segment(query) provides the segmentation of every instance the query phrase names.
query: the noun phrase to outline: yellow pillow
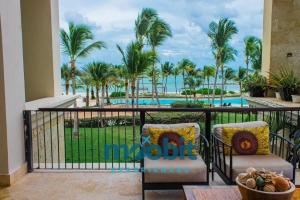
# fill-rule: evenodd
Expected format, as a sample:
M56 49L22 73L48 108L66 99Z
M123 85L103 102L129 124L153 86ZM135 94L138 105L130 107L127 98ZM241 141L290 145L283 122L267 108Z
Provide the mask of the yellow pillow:
M269 126L259 126L261 127L245 128L244 128L223 127L222 136L223 134L223 141L228 144L232 145L233 149L232 154L235 155L266 155L270 154L269 145ZM229 148L225 146L225 155L229 155Z
M163 134L167 134L172 133L176 134L180 137L184 138L184 145L188 145L190 141L192 144L193 145L195 145L195 139L196 141L195 134L196 136L196 131L195 127L177 128L171 129L173 128L151 128L151 127L147 130L149 131L150 139L150 143L153 144L159 145L159 142L160 138ZM197 150L193 148L192 152L193 156L197 154ZM151 155L156 155L157 153L156 149L153 149L151 153L153 154ZM184 153L186 155L188 154L187 150L185 150Z

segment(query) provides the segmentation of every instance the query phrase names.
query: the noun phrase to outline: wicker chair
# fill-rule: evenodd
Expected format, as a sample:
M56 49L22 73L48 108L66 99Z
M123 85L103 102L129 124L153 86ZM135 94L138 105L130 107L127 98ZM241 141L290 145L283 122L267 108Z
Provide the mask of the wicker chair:
M198 151L199 155L196 156L196 160L192 160L185 155L184 159L178 157L173 160L167 160L163 158L159 158L158 160L153 160L146 157L141 160L142 174L142 185L143 199L145 199L145 190L171 190L182 189L183 185L209 185L209 146L208 142L204 136L200 134L200 129L198 124L194 123L186 123L184 124L145 124L143 127L143 136L147 136L149 127L162 128L173 128L196 127L196 137L197 141L196 143L199 147ZM182 171L172 171L176 168L181 169L186 169L186 172ZM164 169L164 171L160 171L159 169Z
M282 173L293 181L295 180L296 156L296 151L292 142L283 137L273 133L270 133L270 155L233 155L233 146L224 142L220 136L224 127L231 127L235 128L237 127L250 128L263 125L266 125L266 122L258 121L250 122L229 124L225 124L215 125L213 128L213 169L223 180L227 184L235 184L235 179L239 173L245 172L248 167L253 167L259 169L265 169L274 171L278 173ZM229 156L224 153L226 148L229 149Z

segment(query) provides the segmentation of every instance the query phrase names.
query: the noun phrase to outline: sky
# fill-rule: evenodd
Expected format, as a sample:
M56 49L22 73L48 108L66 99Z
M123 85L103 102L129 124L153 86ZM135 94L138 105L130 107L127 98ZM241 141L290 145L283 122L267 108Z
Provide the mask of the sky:
M147 7L156 9L160 17L170 24L173 33L173 37L166 40L163 45L158 48L159 56L161 62L168 61L176 63L183 58L188 58L197 64L198 68L202 68L205 65L212 65L214 62L211 51L210 41L207 35L209 23L212 21L217 21L221 18L227 17L235 21L240 32L232 38L231 45L239 52L235 62L227 64L231 67L236 69L240 66L244 66L244 49L243 39L250 34L262 38L263 14L263 0L105 0L60 0L60 27L66 29L69 21L77 23L83 23L90 26L95 36L95 40L100 40L106 42L107 48L95 51L87 58L78 60L78 66L83 66L87 63L93 61L101 61L114 64L121 64L121 56L116 47L117 44L124 48L135 38L134 29L134 24L135 20L142 9ZM66 56L62 54L62 63L68 61Z

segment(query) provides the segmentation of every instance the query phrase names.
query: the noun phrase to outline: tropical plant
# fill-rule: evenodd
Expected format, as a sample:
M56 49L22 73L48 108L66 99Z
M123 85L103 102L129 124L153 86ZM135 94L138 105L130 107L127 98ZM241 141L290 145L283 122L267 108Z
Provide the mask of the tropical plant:
M198 100L196 99L197 89L199 87L203 84L203 80L201 76L199 76L199 73L195 72L194 76L190 76L188 77L183 81L186 83L184 84L189 86L190 90L191 91L194 98L194 101Z
M255 71L257 73L261 71L262 65L262 41L259 39L258 38L256 44L255 49L251 57L252 67Z
M233 35L238 33L238 30L235 24L235 22L226 18L222 18L217 22L211 22L209 26L208 37L210 38L211 42L212 49L215 59L216 64L215 65L215 74L214 87L212 100L214 105L215 91L217 83L217 79L219 70L222 64L222 54L224 54L224 48L228 48L230 47L228 44Z
M165 62L165 63L161 65L162 78L163 82L162 80L164 87L163 86L164 90L164 94L168 93L167 92L167 87L168 77L173 74L173 72L174 64L169 62Z
M92 79L91 74L85 71L84 71L80 73L79 80L80 84L85 86L86 92L86 96L85 101L86 103L86 107L89 107L90 97L89 98L90 89L93 84L93 77Z
M127 70L131 84L132 108L133 106L134 108L134 103L136 86L136 82L139 77L148 69L150 65L152 65L156 58L156 55L152 53L154 52L147 51L145 52L140 50L141 48L139 43L137 42L131 42L127 47L125 52L118 44L117 47L120 52L122 56L122 60Z
M244 91L248 91L250 92L250 96L257 97L263 97L266 89L267 89L267 85L268 86L266 77L263 76L259 74L255 73L255 74L250 75L243 81L243 85Z
M254 36L248 36L244 39L245 51L245 57L246 71L247 77L249 74L249 66L250 62L252 59L256 50L256 47L258 38Z
M65 87L66 95L70 94L69 93L70 82L72 78L72 71L71 67L67 64L66 63L62 65L61 70L61 76L65 83Z
M275 87L280 93L282 99L289 101L293 100L292 99L291 95L296 94L297 92L297 90L300 86L300 78L295 74L293 70L290 70L286 68L282 68L276 73L270 73L270 82L271 86Z
M175 89L176 95L178 91L177 86L177 78L180 74L180 68L179 67L175 67L173 71L174 80L175 84Z
M111 71L110 73L107 63L98 62L93 62L89 64L83 69L88 73L89 73L92 78L94 85L95 83L96 93L96 106L103 107L104 107L105 88L106 84L107 77L110 76ZM99 92L101 88L101 102L100 99Z
M225 85L225 89L226 91L226 86L229 80L230 81L231 81L235 79L235 72L232 68L228 67L229 68L226 68L224 75L224 81L225 79L224 83Z
M71 73L72 81L72 90L73 94L76 94L76 83L75 79L76 73L76 62L78 58L82 58L86 57L90 54L92 50L104 48L105 47L105 43L101 41L98 41L87 44L88 42L93 41L94 37L93 33L92 33L90 28L88 26L81 24L74 24L73 22L69 22L68 29L68 31L61 29L60 34L61 38L61 42L63 53L65 53L69 57L72 70L72 75Z
M204 66L203 71L204 78L207 80L208 94L207 93L208 97L208 102L210 105L210 77L213 77L215 73L215 70L213 66Z
M152 88L152 91L155 91L154 90L154 86L156 83L156 85L158 84L158 80L160 76L160 72L158 68L156 67L152 68L154 67L152 67L148 69L146 73L148 77L150 77L151 84ZM151 97L152 97L152 103L154 103L154 95L153 95L154 93L152 92Z
M184 80L186 79L186 75L187 75L191 72L195 70L196 66L193 62L188 59L185 58L183 59L178 63L178 67L180 70L182 75L183 83L183 88L185 92L186 90L186 85ZM188 99L187 96L187 94L185 94L186 100Z
M241 107L243 106L242 99L242 87L243 87L242 85L246 77L247 69L240 67L239 68L235 76L234 80L237 82L238 82L239 87L241 96Z

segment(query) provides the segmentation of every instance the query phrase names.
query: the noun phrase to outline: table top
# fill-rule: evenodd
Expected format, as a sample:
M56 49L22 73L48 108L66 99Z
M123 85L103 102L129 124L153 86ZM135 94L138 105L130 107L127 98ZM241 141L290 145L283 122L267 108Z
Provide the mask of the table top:
M240 200L242 199L239 191L237 186L183 186L186 198L186 200L202 200L198 197L203 196L204 198L202 199L210 200L208 199L215 200ZM295 192L292 200L300 200L300 188L297 188Z

